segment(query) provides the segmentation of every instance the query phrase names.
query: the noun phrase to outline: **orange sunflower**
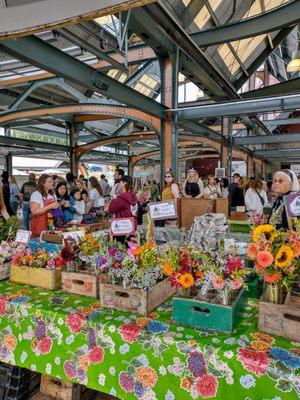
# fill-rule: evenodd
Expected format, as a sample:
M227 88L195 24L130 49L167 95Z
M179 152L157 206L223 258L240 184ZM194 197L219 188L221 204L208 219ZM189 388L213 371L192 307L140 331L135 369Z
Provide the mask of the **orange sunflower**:
M195 281L193 276L189 273L184 273L186 274L182 274L179 278L179 282L183 288L189 288L194 285L194 283Z

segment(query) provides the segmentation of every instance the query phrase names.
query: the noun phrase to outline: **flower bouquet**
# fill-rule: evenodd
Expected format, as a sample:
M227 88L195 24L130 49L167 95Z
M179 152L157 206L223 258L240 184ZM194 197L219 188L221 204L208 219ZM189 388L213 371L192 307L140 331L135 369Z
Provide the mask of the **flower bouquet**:
M100 268L107 272L107 283L100 283L100 301L103 306L113 307L126 311L131 311L146 314L155 308L169 297L174 291L169 278L164 279L164 277L157 247L152 243L146 243L141 245L133 239L127 243L129 247L123 256L118 249L108 249L108 258L106 255L100 262Z
M272 225L267 224L256 227L253 231L252 238L252 242L248 247L248 257L255 261L255 270L263 277L266 287L264 294L259 302L259 317L258 326L261 331L288 338L296 341L300 341L299 305L299 295L294 296L292 292L294 285L298 284L299 273L300 237L299 231L288 231L278 230Z
M299 269L300 265L299 261L300 251L300 234L295 231L288 231L278 230L272 225L266 224L255 227L252 234L252 242L248 247L247 253L249 258L255 262L255 268L258 274L262 276L267 286L265 293L265 299L270 302L275 303L283 303L284 299L284 292L290 292L293 284L299 275Z
M0 245L0 280L3 280L9 277L9 272L10 266L9 262L12 258L16 252L20 251L24 246L17 243L13 241L2 241Z
M60 289L61 283L61 270L67 265L62 253L47 253L43 250L37 250L33 252L29 249L24 249L17 252L12 258L10 276L10 282L26 284L52 290Z

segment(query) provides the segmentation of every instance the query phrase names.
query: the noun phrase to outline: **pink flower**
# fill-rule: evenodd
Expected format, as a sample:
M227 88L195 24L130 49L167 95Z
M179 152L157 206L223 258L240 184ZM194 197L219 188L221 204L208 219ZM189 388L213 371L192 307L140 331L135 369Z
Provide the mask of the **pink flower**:
M298 235L296 231L290 231L289 242L292 243L296 243L298 240Z
M230 275L233 273L233 272L238 270L243 269L243 264L240 258L238 257L230 257L232 258L227 258L226 263L227 268L229 276Z
M48 269L55 269L55 261L52 259L51 259L47 262L46 267Z
M38 349L41 353L42 354L46 354L50 353L52 347L52 343L53 343L51 338L49 337L47 337L38 342Z
M72 379L76 377L76 369L75 365L68 361L67 360L64 364L63 368L66 376L68 379Z
M212 283L215 289L223 289L225 284L223 278L219 276L215 276L212 281Z
M127 342L131 343L135 342L137 338L141 331L141 327L139 325L131 323L128 323L123 325L119 328L119 332L121 335L123 340Z
M4 298L0 298L0 316L4 316L6 312L7 304L7 300Z
M244 368L248 371L253 373L258 376L259 376L263 375L266 371L269 363L269 359L267 354L264 352L258 351L251 349L243 348L239 348L238 351L238 358L242 363Z
M129 375L128 376L125 372L121 372L119 376L119 383L121 387L124 391L128 393L132 393L134 390L135 383L133 378Z
M22 252L19 252L15 254L12 258L11 264L12 263L14 265L18 265L19 263L19 261L22 256Z
M71 332L76 333L80 332L81 328L82 330L84 316L82 314L78 313L73 313L75 314L69 314L66 318L66 322Z
M262 251L258 253L256 259L258 263L261 267L265 268L271 265L272 264L274 259L272 254L268 251Z
M104 351L101 347L95 346L90 351L88 355L89 360L91 363L92 364L97 364L102 362L104 357Z
M230 282L230 287L232 290L236 290L240 289L243 285L243 281L242 283L239 279L235 279Z
M209 374L204 374L197 380L196 385L198 392L199 393L201 397L206 398L215 397L217 392L218 386L218 382L216 378L213 375Z

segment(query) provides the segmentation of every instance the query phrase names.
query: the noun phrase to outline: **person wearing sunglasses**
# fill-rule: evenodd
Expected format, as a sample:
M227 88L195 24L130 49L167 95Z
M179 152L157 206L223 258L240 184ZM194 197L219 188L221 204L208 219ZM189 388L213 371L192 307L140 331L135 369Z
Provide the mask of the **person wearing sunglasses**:
M273 205L269 219L268 223L275 225L277 229L283 228L284 229L289 229L283 196L286 195L297 192L299 192L299 183L297 177L294 172L289 169L284 169L276 172L273 178L272 191L278 195Z
M162 193L162 201L167 201L174 200L175 204L175 207L177 207L177 200L180 196L179 188L176 182L175 182L173 174L169 171L165 173L164 180L164 187ZM171 220L166 220L166 224L172 225L176 225L177 221L177 219L173 219Z

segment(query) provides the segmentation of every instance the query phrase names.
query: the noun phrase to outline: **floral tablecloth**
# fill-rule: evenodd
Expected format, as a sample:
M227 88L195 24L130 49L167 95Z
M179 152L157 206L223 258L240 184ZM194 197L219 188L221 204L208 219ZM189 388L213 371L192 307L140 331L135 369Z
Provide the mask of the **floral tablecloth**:
M101 309L98 301L61 292L52 292L20 285L12 285L3 280L0 284L0 361L17 365L62 379L84 384L91 388L114 395L120 399L161 400L179 400L204 398L261 400L298 399L300 392L300 344L258 333L257 328L257 301L250 301L242 321L233 334L209 333L189 328L173 325L171 321L171 303L167 302L148 318L108 309Z

